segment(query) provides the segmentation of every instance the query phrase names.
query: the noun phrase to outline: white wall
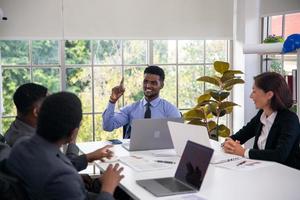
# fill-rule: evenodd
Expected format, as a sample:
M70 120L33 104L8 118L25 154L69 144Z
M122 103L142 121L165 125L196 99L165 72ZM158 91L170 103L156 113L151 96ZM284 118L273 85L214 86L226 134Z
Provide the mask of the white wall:
M159 39L232 39L233 34L232 26L233 0L1 0L0 5L8 19L7 21L0 23L0 39L10 39L53 38L76 39L110 38Z
M235 15L234 32L234 40L233 44L234 48L233 57L233 64L235 69L241 69L244 73L244 77L245 83L243 86L239 86L234 89L234 101L241 105L241 107L234 110L233 127L234 132L238 131L245 124L255 115L257 111L252 101L249 96L252 90L253 80L254 76L260 73L260 57L257 55L244 55L242 49L244 44L256 44L260 43L260 27L261 27L260 23L259 10L260 0L236 0L235 3L236 11ZM249 141L246 145L246 147L253 147L253 141Z

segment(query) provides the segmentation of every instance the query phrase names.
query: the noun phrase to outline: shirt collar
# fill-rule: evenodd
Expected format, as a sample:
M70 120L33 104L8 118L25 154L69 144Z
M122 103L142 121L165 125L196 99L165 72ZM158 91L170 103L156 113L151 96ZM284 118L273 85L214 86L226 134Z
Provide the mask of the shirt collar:
M263 112L260 118L261 124L262 122L265 126L266 123L273 124L277 114L277 111L275 111L269 116L267 118L265 112Z
M17 117L16 116L15 122L14 122L17 128L18 126L21 130L26 131L30 133L34 134L36 130L35 128L27 124L22 121Z
M160 99L159 95L158 97L151 101L150 102L150 103L152 107L156 107L159 103ZM147 99L146 101L145 96L142 100L143 105L144 107L147 103Z

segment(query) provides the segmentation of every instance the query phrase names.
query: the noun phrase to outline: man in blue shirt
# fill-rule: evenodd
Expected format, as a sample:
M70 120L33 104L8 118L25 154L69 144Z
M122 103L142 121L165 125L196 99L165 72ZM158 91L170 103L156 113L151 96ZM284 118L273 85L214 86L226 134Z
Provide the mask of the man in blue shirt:
M144 71L144 79L143 84L144 98L136 102L125 107L121 108L119 112L115 112L115 104L118 100L124 93L125 89L123 85L123 78L119 86L113 87L108 106L102 115L103 119L103 129L107 131L111 131L115 129L129 124L129 126L133 119L152 118L180 118L181 115L178 109L173 105L167 101L159 97L159 91L163 88L164 84L165 74L162 68L155 66L148 66ZM130 125L125 131L125 138L130 138Z

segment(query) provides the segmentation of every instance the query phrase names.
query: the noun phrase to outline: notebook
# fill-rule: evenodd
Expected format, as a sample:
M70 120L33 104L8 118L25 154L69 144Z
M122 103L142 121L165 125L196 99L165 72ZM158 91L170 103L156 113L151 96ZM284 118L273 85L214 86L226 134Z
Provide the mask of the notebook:
M185 145L188 140L198 143L211 148L211 146L206 127L201 126L197 125L186 124L173 122L168 122L168 125L175 150L178 155L182 155ZM242 157L236 155L228 154L227 154L223 152L215 152L211 160L212 165L213 164L217 164L231 161L241 159Z
M154 119L150 118L152 119L137 119L132 121L131 128L131 138L129 142L121 144L126 149L130 151L145 150L170 149L174 148L167 123L168 121L172 121L184 123L182 118L172 118L158 119Z
M136 180L137 184L141 186L150 192L157 197L188 193L198 192L200 189L212 156L213 154L213 149L196 143L191 141L187 141L186 145L178 166L174 177L160 178L154 179Z

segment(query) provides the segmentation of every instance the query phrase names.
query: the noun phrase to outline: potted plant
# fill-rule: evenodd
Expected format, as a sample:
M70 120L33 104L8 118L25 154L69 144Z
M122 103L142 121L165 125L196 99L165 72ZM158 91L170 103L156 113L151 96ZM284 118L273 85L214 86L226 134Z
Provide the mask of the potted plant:
M263 43L279 43L277 42L282 43L284 42L284 38L281 36L277 36L274 34L272 35L270 35L266 37L263 41Z
M219 136L224 137L228 137L230 134L230 129L225 125L220 123L219 119L224 116L233 112L233 106L237 106L237 104L233 102L228 100L229 95L232 90L234 85L238 84L242 84L245 82L237 75L243 74L243 72L239 70L230 70L229 63L220 61L216 61L214 64L214 69L217 75L211 76L203 76L197 79L197 81L202 81L214 85L216 89L211 89L205 90L204 94L200 95L197 99L197 104L195 107L183 114L184 119L188 121L189 124L194 124L204 126L207 128L209 135L210 139L218 140Z

